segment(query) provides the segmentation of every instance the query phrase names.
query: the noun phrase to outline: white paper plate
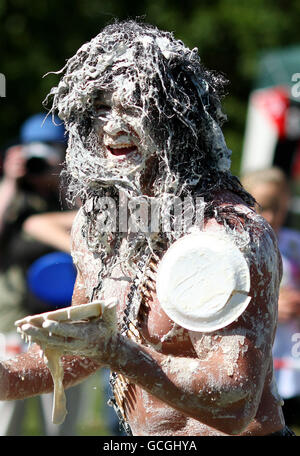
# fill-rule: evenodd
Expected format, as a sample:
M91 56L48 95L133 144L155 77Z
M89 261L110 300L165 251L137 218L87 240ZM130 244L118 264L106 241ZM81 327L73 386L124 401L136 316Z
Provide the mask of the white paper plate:
M174 322L187 329L202 332L209 332L219 329L228 325L238 318L246 308L252 298L248 295L250 288L250 275L248 266L243 255L227 234L215 232L205 232L197 231L178 240L171 246L159 263L156 286L158 299L164 311Z

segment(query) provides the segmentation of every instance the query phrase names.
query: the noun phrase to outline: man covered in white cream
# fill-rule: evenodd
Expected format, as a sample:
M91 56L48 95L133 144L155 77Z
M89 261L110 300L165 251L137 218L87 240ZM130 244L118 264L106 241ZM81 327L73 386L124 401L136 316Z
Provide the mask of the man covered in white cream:
M98 36L82 46L66 64L59 85L52 89L53 107L65 123L69 136L66 172L68 179L70 201L81 198L82 206L74 222L72 232L72 253L78 272L73 298L73 306L102 301L104 310L101 315L78 319L47 318L42 324L31 318L18 323L19 330L36 342L26 354L2 364L0 368L0 399L16 399L48 392L53 388L52 378L38 347L61 354L65 389L77 383L105 365L112 370L113 404L128 434L170 436L197 435L288 435L273 377L272 346L276 326L278 291L281 275L281 261L273 231L253 210L254 200L230 172L230 156L221 129L224 118L220 104L225 79L203 68L196 49L190 50L170 34L145 24L128 21L107 26ZM158 230L151 230L144 218L143 229L133 229L134 221L139 224L144 203L156 208L159 217ZM174 201L179 199L188 203L184 206L192 222L187 229L176 218ZM109 200L115 201L118 214L117 229L107 208ZM118 229L124 215L132 222L127 231ZM203 200L203 213L200 221L196 201Z

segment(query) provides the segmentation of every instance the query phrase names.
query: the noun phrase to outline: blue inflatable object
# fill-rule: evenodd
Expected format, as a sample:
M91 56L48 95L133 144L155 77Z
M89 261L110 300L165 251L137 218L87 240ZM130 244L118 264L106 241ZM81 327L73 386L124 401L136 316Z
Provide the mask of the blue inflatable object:
M51 306L56 307L68 307L71 303L73 291L76 278L76 270L71 255L61 252L54 252L43 256L36 260L30 267L28 271L28 284L31 291L39 298Z

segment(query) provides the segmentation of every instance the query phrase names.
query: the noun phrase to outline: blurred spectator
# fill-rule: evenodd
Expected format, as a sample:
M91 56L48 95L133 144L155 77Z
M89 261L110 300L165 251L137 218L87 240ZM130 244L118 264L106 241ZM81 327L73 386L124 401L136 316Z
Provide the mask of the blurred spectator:
M22 229L23 223L30 215L40 213L60 210L59 177L61 164L64 159L65 146L64 141L64 130L62 126L56 127L52 122L42 125L44 114L27 120L21 129L21 139L25 142L20 145L13 146L6 151L3 164L3 177L0 184L0 309L1 316L0 323L0 333L14 328L14 321L30 312L35 313L45 311L45 304L34 297L26 287L26 271L35 259L52 250L48 245L38 242L24 233ZM41 130L48 130L40 136L47 138L47 142L26 142L32 138L37 139L37 135L30 136L31 128L34 132L39 124ZM55 131L57 127L60 131L60 135ZM61 140L57 143L52 141L53 137L56 141Z
M34 237L40 241L47 243L53 247L62 250L66 252L70 252L70 232L73 221L78 210L75 211L40 214L29 217L24 223L23 228L26 233ZM104 407L105 420L109 435L114 436L122 436L127 435L120 429L119 420L113 408L111 407ZM112 395L112 393L109 381L110 373L110 369L103 368L100 372L100 381L102 385L102 390L104 398L104 402L108 402Z
M3 160L2 179L0 183L0 330L2 345L1 358L7 358L21 352L25 349L14 327L14 321L29 314L42 312L53 309L48 308L46 303L34 295L27 286L27 272L30 265L39 257L54 250L52 247L29 236L22 228L23 224L30 215L53 211L61 210L61 196L59 188L59 177L61 169L61 165L64 160L66 144L65 131L59 119L55 119L55 125L50 117L45 118L45 114L36 114L28 119L22 126L20 132L20 144L10 147L5 153ZM29 399L22 401L0 403L0 435L21 435L24 416ZM45 395L38 399L41 416L41 425L45 434L52 435L60 432L60 427L51 424L52 395ZM64 427L64 432L73 432L73 414L70 412ZM74 403L78 405L78 391ZM75 393L70 389L70 395Z
M275 362L275 373L279 392L284 400L283 410L287 426L300 426L300 373L299 366L292 368L294 359L292 355L293 334L300 333L300 232L284 226L289 207L290 193L288 182L284 173L280 168L273 167L271 168L249 173L242 178L242 184L254 197L258 203L257 210L269 223L277 234L283 262L283 276L280 289L278 308L278 326L273 348L273 355Z

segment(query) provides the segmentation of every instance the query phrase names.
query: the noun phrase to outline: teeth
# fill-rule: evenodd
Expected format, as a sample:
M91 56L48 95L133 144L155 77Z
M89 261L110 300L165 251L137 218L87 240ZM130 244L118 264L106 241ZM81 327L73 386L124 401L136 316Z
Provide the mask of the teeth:
M151 280L155 282L156 278L156 272L152 271L154 270L148 269L146 272L147 277Z

